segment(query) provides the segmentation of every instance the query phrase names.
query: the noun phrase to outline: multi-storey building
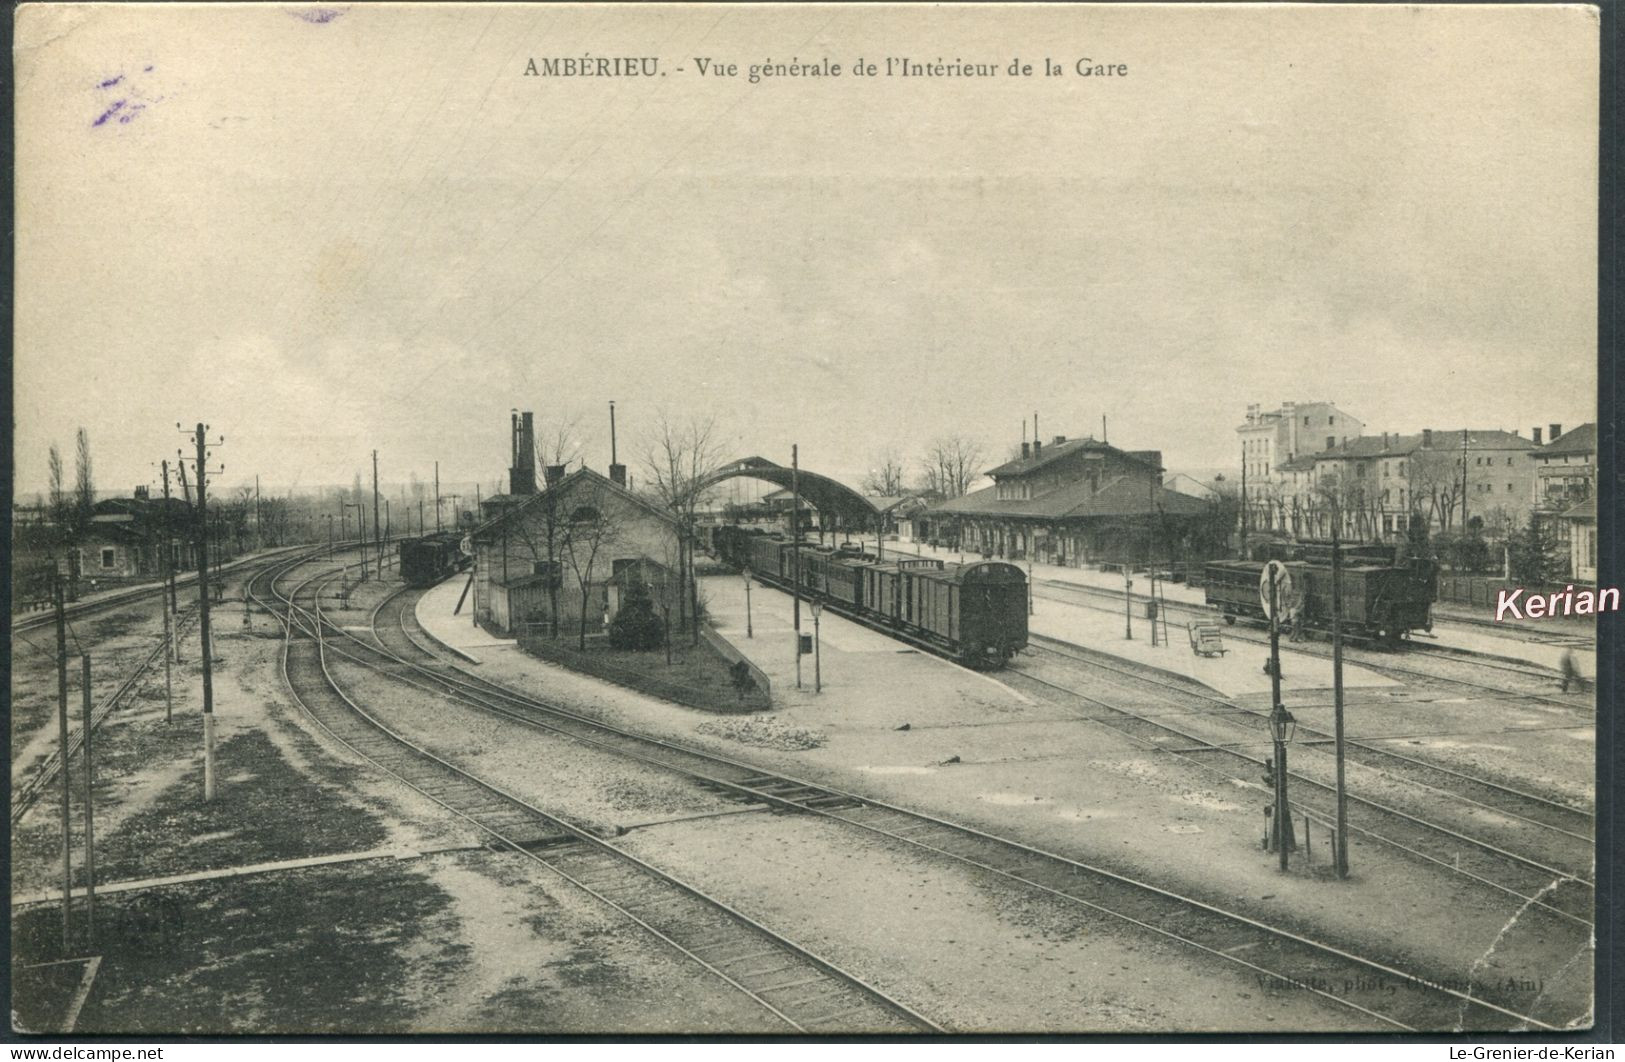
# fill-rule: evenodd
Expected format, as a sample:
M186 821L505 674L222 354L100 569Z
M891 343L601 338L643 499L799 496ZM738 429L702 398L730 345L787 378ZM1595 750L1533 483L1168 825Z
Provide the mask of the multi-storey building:
M1308 455L1330 450L1360 436L1365 423L1327 402L1283 402L1277 411L1264 411L1256 403L1247 408L1245 422L1236 429L1242 445L1243 477L1250 518L1269 526L1277 511L1275 501L1284 484L1278 473L1281 466Z
M1596 518L1597 432L1595 423L1587 423L1564 435L1559 424L1549 424L1549 438L1544 445L1533 451L1535 466L1532 503L1535 517L1553 526L1568 548L1571 576L1576 579L1591 582L1596 581L1597 527ZM1538 426L1534 431L1537 442L1541 439Z
M1468 521L1502 532L1526 520L1534 478L1533 443L1513 433L1496 430L1424 430L1416 435L1356 436L1320 452L1297 456L1278 465L1255 487L1248 483L1250 528L1315 538L1329 536L1334 513L1341 513L1340 534L1353 540L1378 540L1404 533L1412 513L1424 516L1432 530L1448 530Z

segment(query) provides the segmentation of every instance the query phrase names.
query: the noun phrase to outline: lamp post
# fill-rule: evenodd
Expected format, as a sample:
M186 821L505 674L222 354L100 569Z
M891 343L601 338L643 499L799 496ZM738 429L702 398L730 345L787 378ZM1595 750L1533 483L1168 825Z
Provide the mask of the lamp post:
M751 571L748 566L743 569L743 577L747 610L747 638L753 638L753 632L751 606Z
M814 598L810 603L814 624L815 687L815 693L821 693L821 659L819 629L820 618L823 607L823 601Z
M1281 701L1281 672L1279 651L1280 579L1286 570L1277 561L1267 563L1263 573L1267 581L1270 619L1270 666L1272 697L1270 727L1273 741L1275 797L1273 831L1279 858L1280 871L1287 871L1290 850L1295 846L1292 833L1287 783L1287 745L1295 730L1295 719Z

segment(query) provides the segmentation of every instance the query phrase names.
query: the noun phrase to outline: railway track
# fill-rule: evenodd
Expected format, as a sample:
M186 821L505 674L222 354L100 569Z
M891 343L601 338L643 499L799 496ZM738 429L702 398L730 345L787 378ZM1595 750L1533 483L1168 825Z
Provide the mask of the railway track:
M1499 782L1345 737L1346 758L1471 806L1523 821L1592 845L1595 837L1595 813ZM1154 689L1216 708L1237 725L1268 735L1269 713L1123 664L1059 640L1039 635L1031 637L1035 648ZM1296 726L1295 746L1318 747L1335 743L1334 735L1300 724Z
M1408 668L1383 658L1383 653L1355 651L1359 657L1349 661L1377 672L1471 689L1498 699L1532 700L1586 712L1594 712L1594 705L1532 691L1513 690L1468 679ZM1410 641L1408 651L1429 657L1439 662L1502 671L1542 683L1549 683L1558 677L1555 672L1500 663L1483 656L1472 656L1470 665L1462 654L1438 650ZM1055 580L1044 580L1040 585L1048 589L1088 598L1111 598L1120 603L1121 594L1099 588ZM1216 615L1209 609L1163 601L1160 606L1192 618L1213 621ZM1268 638L1239 625L1228 628L1228 637L1262 646L1268 644ZM1326 658L1331 656L1331 646L1310 642L1292 644L1292 650ZM1096 610L1118 612L1118 608L1106 609L1096 604L1087 604ZM1136 601L1151 601L1136 594Z
M99 727L137 688L142 680L164 653L168 652L171 638L179 638L197 615L195 609L184 612L176 619L170 637L161 637L111 693L93 708L90 725L93 730ZM12 793L10 819L13 830L17 826L59 776L63 761L61 748L56 746ZM83 747L85 734L84 727L82 723L71 726L67 748L69 761Z
M345 631L354 660L368 657L403 680L497 715L670 771L708 788L773 807L838 821L898 844L957 862L1072 904L1239 967L1271 983L1307 991L1368 1018L1379 1027L1405 1029L1525 1029L1554 1027L1516 1010L1516 998L1493 986L1478 994L1404 970L1404 959L1361 954L1356 947L1326 942L1108 870L960 824L655 737L626 730L484 680L445 660L424 643L409 611L414 597L397 592L374 607L371 642ZM1356 999L1327 988L1342 984L1390 987ZM378 616L393 615L392 625L380 628Z
M1510 896L1588 932L1594 924L1595 892L1589 873L1594 845L1592 838L1521 816L1528 828L1548 831L1567 851L1568 866L1559 866L1462 832L1463 826L1446 824L1424 818L1375 799L1350 794L1347 801L1360 812L1360 823L1351 822L1348 829L1412 857ZM1103 711L1083 717L1122 733L1163 754L1172 755L1227 780L1239 778L1249 785L1262 767L1259 754L1244 752L1233 744L1215 741L1178 724L1179 714L1148 714L1077 691L1071 686L1027 672L1013 672L1005 679L1031 683ZM1289 773L1295 785L1294 807L1327 822L1335 821L1335 787L1301 772L1301 760L1294 766L1289 760ZM1267 744L1267 716L1238 706L1220 715L1205 715L1259 731L1261 740L1244 744ZM1092 668L1094 661L1052 649L1041 649L1069 663ZM1478 782L1485 794L1496 792L1492 784L1463 776L1459 778ZM1484 809L1509 814L1480 804L1470 810L1469 819ZM1528 795L1508 788L1505 793L1521 798Z
M750 998L788 1031L814 1034L852 1031L904 1033L941 1032L942 1028L872 986L675 877L661 871L561 817L542 810L438 756L394 729L342 691L329 666L328 624L322 617L319 599L306 606L298 600L306 586L318 595L320 574L283 593L275 575L254 591L259 600L279 610L285 619L283 675L295 699L324 732L387 775L423 795L485 834L493 848L513 851L541 865L628 919L724 984Z

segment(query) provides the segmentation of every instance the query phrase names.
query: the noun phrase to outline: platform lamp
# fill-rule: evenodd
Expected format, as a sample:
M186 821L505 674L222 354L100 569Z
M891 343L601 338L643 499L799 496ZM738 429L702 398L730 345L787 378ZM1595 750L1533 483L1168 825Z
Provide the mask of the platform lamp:
M814 634L813 639L815 662L815 694L821 692L821 662L819 626L823 604L822 600L814 598L809 602L814 622Z
M753 632L751 608L751 570L747 564L742 570L747 610L747 638L753 638Z
M1295 734L1296 719L1277 699L1272 710L1269 721L1273 740L1276 789L1275 798L1275 827L1280 869L1287 871L1290 851L1295 847L1288 796L1288 781L1287 746Z

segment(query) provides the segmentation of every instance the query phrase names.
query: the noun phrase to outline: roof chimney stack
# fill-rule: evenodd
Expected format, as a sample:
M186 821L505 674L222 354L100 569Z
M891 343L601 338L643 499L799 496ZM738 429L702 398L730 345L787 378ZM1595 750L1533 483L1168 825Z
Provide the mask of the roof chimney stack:
M1532 427L1532 437L1533 443L1537 446L1542 445L1542 429L1538 426Z
M1554 442L1558 439L1561 433L1561 425L1558 423L1551 423L1549 426L1549 441Z
M1022 459L1025 460L1031 456L1031 444L1024 440L1021 444L1021 451Z
M1431 448L1432 440L1432 429L1424 428L1422 434L1422 446L1424 449Z
M544 472L544 478L545 484L549 487L553 486L563 479L566 472L567 466L563 464L553 464L545 467Z
M1066 436L1062 435L1057 435L1052 438L1053 445L1059 445L1066 442Z
M534 430L533 412L511 413L511 425L513 437L513 456L510 474L509 492L514 495L531 495L536 493Z
M617 462L616 428L615 419L615 403L612 399L609 404L611 440L611 462L609 466L609 477L612 483L623 488L627 486L626 467Z
M1041 441L1035 439L1033 443L1033 457L1035 460L1040 457L1042 444Z

